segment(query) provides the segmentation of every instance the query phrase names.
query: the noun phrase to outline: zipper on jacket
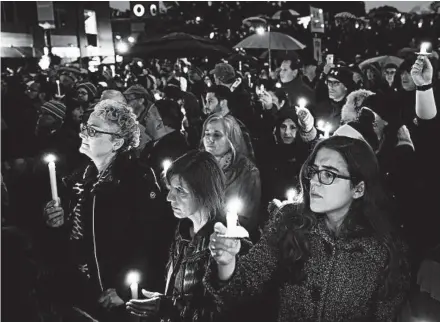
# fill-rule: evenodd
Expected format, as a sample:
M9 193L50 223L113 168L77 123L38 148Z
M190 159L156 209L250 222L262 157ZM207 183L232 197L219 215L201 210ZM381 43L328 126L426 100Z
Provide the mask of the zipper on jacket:
M99 265L97 257L96 247L95 228L95 204L96 196L94 196L93 199L92 221L93 242L94 250L94 256L97 269L97 272L99 284L102 292L104 291L102 283Z

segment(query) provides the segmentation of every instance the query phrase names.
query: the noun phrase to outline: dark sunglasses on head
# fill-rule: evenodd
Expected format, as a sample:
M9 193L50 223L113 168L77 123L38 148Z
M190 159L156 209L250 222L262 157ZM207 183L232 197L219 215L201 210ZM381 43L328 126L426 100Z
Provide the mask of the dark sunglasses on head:
M113 135L117 137L121 137L121 135L117 133L114 133L97 130L93 128L87 124L83 123L81 123L80 128L81 133L82 133L86 132L88 137L95 137L97 133Z

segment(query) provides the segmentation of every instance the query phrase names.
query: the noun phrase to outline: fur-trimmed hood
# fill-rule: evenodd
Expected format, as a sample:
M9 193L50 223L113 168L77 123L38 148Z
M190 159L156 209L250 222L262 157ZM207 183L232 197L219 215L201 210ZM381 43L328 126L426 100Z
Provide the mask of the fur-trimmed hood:
M362 89L354 91L347 96L346 102L342 108L341 113L341 124L345 124L353 121L357 121L359 117L361 108L363 107L363 101L368 97L375 94L374 92L368 90Z

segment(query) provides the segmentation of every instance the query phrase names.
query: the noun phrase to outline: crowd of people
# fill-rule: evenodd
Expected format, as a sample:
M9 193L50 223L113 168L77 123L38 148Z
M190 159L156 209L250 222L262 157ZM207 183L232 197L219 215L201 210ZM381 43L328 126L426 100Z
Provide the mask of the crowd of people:
M208 71L187 60L137 60L117 68L90 72L77 66L56 66L35 73L17 72L2 77L2 291L2 318L9 321L129 321L135 317L148 321L409 321L415 319L438 321L440 314L440 180L438 144L440 125L437 113L440 75L436 56L413 53L406 56L402 64L360 65L356 58L349 62L327 60L323 63L289 52L279 60L279 68L272 72L262 69L258 76L221 61ZM241 200L237 223L249 233L249 238L228 238L228 201ZM46 157L49 153L55 156L59 197L53 201ZM140 274L139 289L132 289L126 279L133 271Z

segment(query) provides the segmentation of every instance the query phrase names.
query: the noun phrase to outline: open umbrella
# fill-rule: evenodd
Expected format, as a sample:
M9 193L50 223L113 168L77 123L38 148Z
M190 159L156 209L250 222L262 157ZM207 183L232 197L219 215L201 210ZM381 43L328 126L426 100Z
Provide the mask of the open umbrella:
M271 70L271 50L297 50L304 49L306 46L294 38L288 35L282 33L276 32L271 32L269 28L269 31L262 34L255 34L248 37L244 39L233 48L261 49L268 49L269 63L269 70Z
M212 55L222 57L230 54L230 50L209 39L185 33L176 32L157 38L136 43L131 49L130 54L134 56L143 57L141 56L168 58L187 57L199 57L210 56Z
M403 59L395 56L390 56L386 55L384 56L380 56L368 59L359 64L359 68L363 69L364 68L368 65L375 64L382 68L384 66L391 63L397 65L395 66L399 66L403 61Z
M336 13L335 18L340 19L356 19L357 17L353 14L349 12L341 12L337 14Z
M281 50L297 50L304 49L306 46L294 38L290 36L283 33L275 32L265 32L263 35L257 34L252 35L244 39L233 47L235 48L258 49Z
M290 9L288 10L281 10L276 12L272 17L272 19L279 20L281 20L282 16L284 18L286 18L298 16L300 16L300 14L294 10Z

